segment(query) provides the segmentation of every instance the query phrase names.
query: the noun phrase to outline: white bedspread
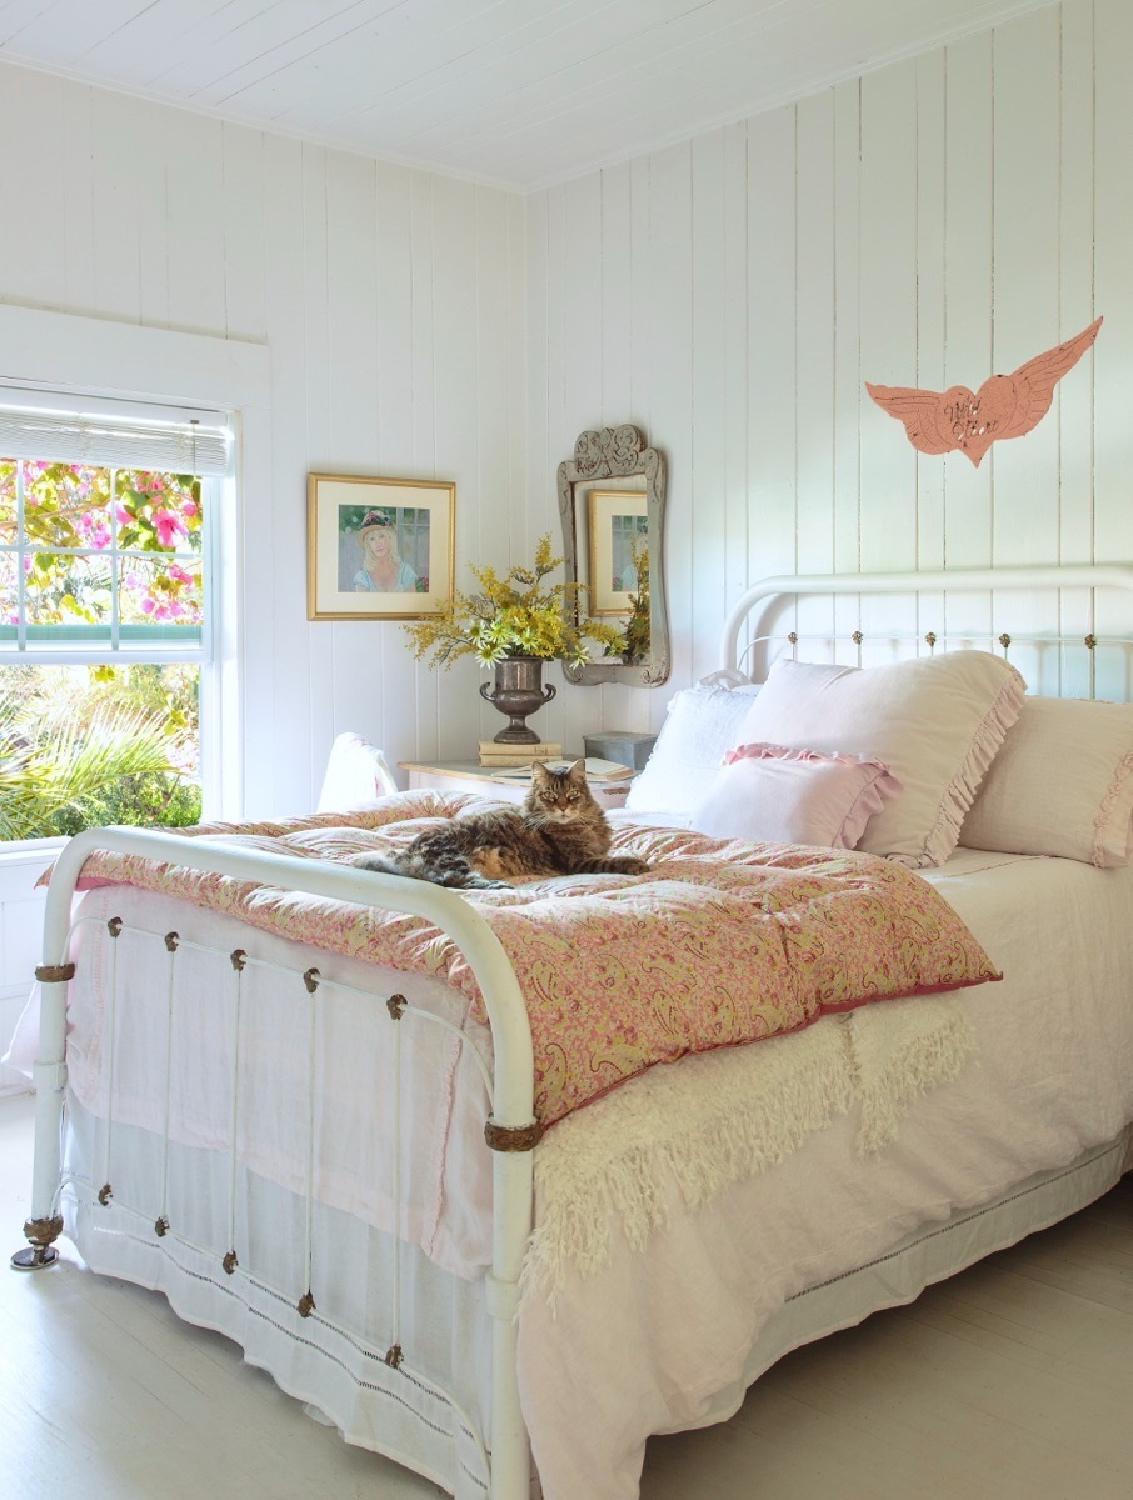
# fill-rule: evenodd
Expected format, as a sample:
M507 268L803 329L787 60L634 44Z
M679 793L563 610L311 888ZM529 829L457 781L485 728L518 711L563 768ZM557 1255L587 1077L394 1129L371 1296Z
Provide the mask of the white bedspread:
M780 1164L729 1187L693 1214L685 1209L674 1183L667 1184L668 1227L636 1251L615 1231L610 1263L595 1276L568 1275L552 1307L547 1298L528 1296L520 1318L520 1376L524 1407L547 1500L632 1500L637 1494L646 1435L694 1426L726 1414L712 1398L740 1378L760 1329L788 1299L873 1258L925 1223L944 1220L956 1209L985 1202L1036 1171L1067 1164L1093 1143L1112 1139L1133 1114L1133 869L1103 872L1076 862L960 851L944 868L925 874L954 905L1005 973L1005 981L958 995L979 1037L979 1063L922 1098L880 1155L863 1157L855 1148L856 1112L835 1120Z

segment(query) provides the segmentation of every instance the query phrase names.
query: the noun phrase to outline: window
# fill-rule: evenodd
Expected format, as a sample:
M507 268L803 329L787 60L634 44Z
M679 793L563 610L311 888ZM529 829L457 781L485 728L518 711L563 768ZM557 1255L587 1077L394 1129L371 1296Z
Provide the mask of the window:
M183 824L199 820L201 810L200 691L212 659L212 525L231 448L227 421L219 414L122 407L119 403L91 400L67 408L49 394L8 392L9 405L0 404L0 841L53 836L103 822Z

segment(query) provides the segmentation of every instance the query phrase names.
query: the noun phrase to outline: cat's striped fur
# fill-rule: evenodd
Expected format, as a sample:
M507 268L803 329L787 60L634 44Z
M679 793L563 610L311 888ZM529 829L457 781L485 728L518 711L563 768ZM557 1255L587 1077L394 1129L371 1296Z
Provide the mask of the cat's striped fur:
M389 855L367 855L355 861L363 868L431 881L440 885L469 889L494 888L509 885L513 880L578 873L645 873L649 866L639 858L608 856L611 834L605 814L592 795L585 779L584 761L579 760L564 771L553 771L538 761L533 766L532 783L521 810L510 808L456 817L441 827L420 833L404 851Z

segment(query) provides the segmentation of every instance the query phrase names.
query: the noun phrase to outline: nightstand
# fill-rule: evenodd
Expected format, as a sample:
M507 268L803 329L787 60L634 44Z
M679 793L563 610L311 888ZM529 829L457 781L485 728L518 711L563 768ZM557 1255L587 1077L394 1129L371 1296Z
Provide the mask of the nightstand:
M494 768L481 766L474 762L435 762L426 763L399 762L399 768L407 773L409 790L424 789L458 792L475 793L521 804L526 796L528 783L502 774ZM623 807L631 780L627 779L615 781L590 780L590 789L599 805L607 810Z

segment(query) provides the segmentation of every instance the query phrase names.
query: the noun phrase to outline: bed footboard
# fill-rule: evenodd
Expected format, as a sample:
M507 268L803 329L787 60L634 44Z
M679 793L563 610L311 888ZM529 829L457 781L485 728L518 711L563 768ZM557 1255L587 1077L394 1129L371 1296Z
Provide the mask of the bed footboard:
M43 961L35 972L41 988L39 1044L34 1073L36 1112L31 1214L23 1229L28 1244L11 1256L14 1269L43 1270L58 1261L55 1240L62 1234L62 1112L67 1079L65 1048L67 988L76 971L70 955L72 902L82 866L94 851L116 852L282 889L425 918L451 938L464 954L482 993L492 1034L494 1070L485 1138L492 1151L492 1264L485 1278L485 1301L492 1320L491 1390L483 1395L490 1417L490 1500L528 1500L530 1479L527 1436L520 1408L516 1371L516 1311L520 1272L532 1222L532 1151L539 1132L534 1118L532 1043L525 1004L513 970L496 935L461 895L437 886L317 860L279 855L257 850L208 846L175 834L113 826L80 833L63 848L52 874L45 909ZM394 1371L402 1365L402 1350L394 1344L385 1359ZM309 1291L296 1310L303 1318L316 1312ZM170 1231L160 1216L153 1228L160 1237ZM392 999L390 1015L399 1019Z

